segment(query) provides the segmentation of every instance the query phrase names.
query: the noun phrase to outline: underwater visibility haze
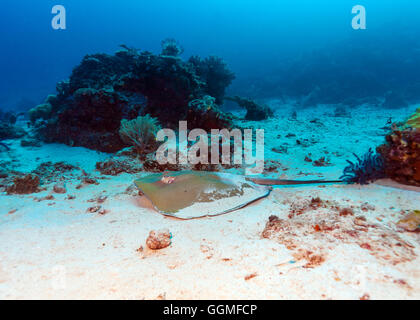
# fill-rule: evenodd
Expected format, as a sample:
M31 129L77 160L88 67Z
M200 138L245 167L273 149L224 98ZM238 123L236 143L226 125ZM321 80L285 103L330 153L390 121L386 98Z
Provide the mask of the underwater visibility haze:
M418 299L420 295L420 23L420 3L410 0L303 0L103 1L3 1L0 16L1 40L0 71L0 299L10 299Z

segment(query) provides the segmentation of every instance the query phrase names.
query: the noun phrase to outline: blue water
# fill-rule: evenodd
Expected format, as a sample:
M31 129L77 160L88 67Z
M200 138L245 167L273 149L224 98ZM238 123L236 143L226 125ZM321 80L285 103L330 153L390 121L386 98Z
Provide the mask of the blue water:
M337 59L339 63L348 62L349 70L362 70L355 75L346 70L340 75L334 70L314 67L312 72L314 77L330 72L329 77L335 76L345 78L369 75L368 79L362 78L360 85L367 86L376 75L381 78L395 78L393 83L404 85L409 81L420 83L420 23L420 3L412 0L317 0L228 0L179 0L157 0L153 1L129 0L118 2L111 0L22 1L3 0L0 13L1 46L0 55L0 108L7 109L27 108L42 101L47 94L54 92L56 83L68 77L85 54L98 52L113 53L121 43L158 53L161 40L168 37L176 38L185 49L183 57L187 58L194 54L205 56L213 54L223 57L237 77L228 91L235 94L249 93L255 97L273 97L281 94L281 89L294 72L301 72L294 65L296 57L303 55L313 56L313 51L327 53L327 61ZM67 11L67 30L53 30L51 26L51 8L58 4L64 5ZM363 4L367 11L367 30L352 30L351 25L352 16L351 9L356 4ZM308 66L313 66L323 59L311 59ZM355 79L347 90L354 90ZM373 86L370 90L375 94L378 88ZM308 90L302 85L303 94Z

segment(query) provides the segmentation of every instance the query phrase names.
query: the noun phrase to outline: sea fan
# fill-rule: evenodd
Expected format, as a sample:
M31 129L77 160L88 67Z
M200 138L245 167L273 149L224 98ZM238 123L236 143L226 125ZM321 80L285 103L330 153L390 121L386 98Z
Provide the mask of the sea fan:
M135 146L138 152L147 154L148 153L153 152L156 145L156 137L157 133L161 128L156 118L150 117L148 114L144 116L140 116L135 119L131 120L122 119L120 128L119 133L122 140L127 144Z
M343 175L339 178L346 182L351 183L357 183L363 185L365 185L377 180L385 177L384 163L383 159L381 155L373 152L371 147L368 152L361 158L355 154L353 155L357 158L357 162L352 162L348 160L349 165L343 171Z
M176 57L180 56L183 52L184 50L179 43L175 39L171 38L167 38L161 42L162 52L161 54L164 56L169 56Z

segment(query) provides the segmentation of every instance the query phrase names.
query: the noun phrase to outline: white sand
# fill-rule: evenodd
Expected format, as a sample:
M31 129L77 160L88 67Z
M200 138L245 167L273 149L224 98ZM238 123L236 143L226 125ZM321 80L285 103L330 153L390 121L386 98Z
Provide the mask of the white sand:
M0 299L7 299L231 299L358 299L364 296L374 299L420 299L420 233L398 232L394 224L410 210L420 209L420 194L417 189L405 190L379 184L364 186L307 186L278 188L267 198L241 210L218 217L187 221L165 218L157 213L139 206L139 199L124 192L136 175L123 174L98 180L100 184L76 189L77 180L67 181L67 193L54 195L55 199L38 202L33 198L49 195L53 186L38 194L20 196L0 194ZM337 178L345 165L345 159L352 159L351 152L362 154L370 147L374 147L383 141L384 130L376 129L385 125L388 115L400 120L416 108L382 114L373 109L356 109L350 118L325 117L322 109L308 109L298 114L298 121L291 121L282 117L257 124L266 128L266 158L280 161L286 170L268 175L292 178ZM40 148L22 148L14 141L12 146L15 170L30 171L43 161L66 161L77 165L99 177L99 172L94 172L95 162L107 159L107 155L84 149L57 145L45 145ZM330 200L342 207L353 207L354 216L340 217L332 208L322 208L288 219L291 205L303 203L317 196L324 200ZM313 232L313 226L334 223L346 230L360 228L353 223L356 216L364 216L372 226L355 237L347 235L340 241L333 234L339 235L342 229L329 232ZM172 246L153 253L146 248L145 241L150 231L168 228L173 235ZM276 215L287 222L287 231L266 239L261 237L269 215ZM305 268L309 260L297 257L298 250L312 250L326 260L312 268ZM109 211L105 216L85 211L96 204L87 201L101 195L109 196L102 206ZM327 155L334 166L317 168L302 159L311 152L313 161ZM269 150L287 142L288 154L278 154ZM296 140L312 139L307 148L296 144ZM366 211L361 211L361 205L366 202L373 207ZM314 117L320 118L321 125L308 122ZM7 160L10 156L3 152L0 156L0 160ZM370 250L360 246L365 242L370 242ZM288 132L298 135L292 138L284 138ZM75 200L67 200L68 193L76 196ZM299 175L300 171L313 174L309 176ZM296 249L287 248L292 242ZM142 245L143 252L136 251Z

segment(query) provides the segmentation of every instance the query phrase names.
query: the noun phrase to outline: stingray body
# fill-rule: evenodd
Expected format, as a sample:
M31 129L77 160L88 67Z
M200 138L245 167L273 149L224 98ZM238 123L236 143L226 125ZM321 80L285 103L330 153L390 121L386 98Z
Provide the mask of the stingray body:
M272 189L271 185L285 185L334 182L337 181L301 181L266 179L254 179L226 173L199 172L195 171L189 171L185 172L176 172L168 174L152 174L134 181L136 185L140 190L150 201L155 209L162 214L182 219L191 219L203 217L220 215L240 209L255 201L268 196Z

